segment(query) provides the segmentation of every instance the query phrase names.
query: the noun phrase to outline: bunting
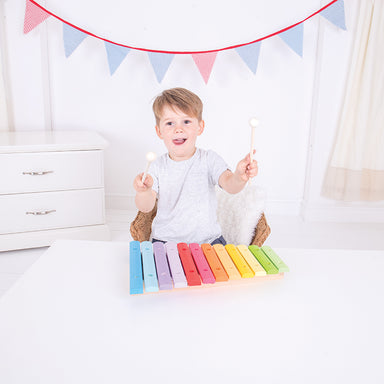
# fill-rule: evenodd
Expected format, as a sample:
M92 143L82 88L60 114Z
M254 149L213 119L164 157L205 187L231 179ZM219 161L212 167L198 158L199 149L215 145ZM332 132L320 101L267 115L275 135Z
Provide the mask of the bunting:
M255 43L236 48L235 49L240 56L254 74L256 74L258 63L259 54L261 45L261 41Z
M319 14L340 29L346 30L344 6L344 0L333 0L311 15L295 24L276 32L253 41L234 46L224 47L208 51L185 52L181 51L167 51L148 49L119 44L84 30L59 17L43 7L34 0L26 0L26 5L24 23L24 33L26 34L33 30L41 23L51 16L63 23L63 39L65 56L68 58L82 42L86 37L90 36L104 41L108 62L110 74L112 76L131 50L138 50L147 52L148 57L156 76L157 81L161 83L170 66L175 55L186 54L191 55L206 85L209 80L218 52L231 49L235 50L251 71L256 74L257 70L260 50L262 41L277 35L299 56L303 57L303 46L304 22L316 15Z
M344 5L344 1L342 0L338 0L338 1L332 4L321 12L320 14L323 16L336 26L346 31L345 18Z
M108 42L104 42L107 54L108 61L110 72L112 76L116 70L120 65L130 50L130 48L122 47Z
M207 53L200 53L192 54L192 57L200 72L205 82L206 83L207 83L211 73L217 54L217 52L209 52Z
M156 52L148 52L149 59L153 68L155 72L155 74L159 83L161 83L161 82L171 63L173 59L174 55L172 54L167 54Z
M303 27L303 23L301 23L279 34L279 37L294 51L300 56L302 57L303 53L303 34L304 30Z
M26 1L26 6L24 24L24 28L23 30L25 34L29 33L31 31L42 22L50 16L46 11L37 6L33 3L29 1Z
M77 29L73 28L67 24L63 22L63 36L64 44L65 56L68 58L73 52L81 43L88 35L85 33Z

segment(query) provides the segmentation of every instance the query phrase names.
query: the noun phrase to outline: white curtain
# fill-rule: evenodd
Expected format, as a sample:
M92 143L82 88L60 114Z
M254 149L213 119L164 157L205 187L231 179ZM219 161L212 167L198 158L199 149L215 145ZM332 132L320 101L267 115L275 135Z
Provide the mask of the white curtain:
M333 149L323 183L322 195L332 199L348 201L371 201L384 200L384 0L361 0L358 23L354 45L350 70L346 86L344 103L341 112L338 129Z

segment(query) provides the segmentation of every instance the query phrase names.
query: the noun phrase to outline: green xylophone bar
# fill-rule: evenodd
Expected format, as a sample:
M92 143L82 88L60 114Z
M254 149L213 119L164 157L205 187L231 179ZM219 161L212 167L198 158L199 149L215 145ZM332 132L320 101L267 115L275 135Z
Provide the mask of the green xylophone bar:
M259 262L265 270L269 276L271 274L275 274L279 273L277 268L268 257L262 250L261 248L255 245L251 245L250 244L249 249Z
M268 257L276 267L277 268L279 273L288 272L289 272L289 268L288 267L282 260L272 249L270 246L262 246L261 248L262 250Z

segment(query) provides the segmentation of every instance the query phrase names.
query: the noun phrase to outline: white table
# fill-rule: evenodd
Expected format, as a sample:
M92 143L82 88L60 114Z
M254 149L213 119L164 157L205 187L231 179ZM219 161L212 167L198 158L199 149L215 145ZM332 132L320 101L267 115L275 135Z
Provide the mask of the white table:
M5 384L144 383L256 383L350 383L384 383L383 361L384 321L383 299L384 289L384 252L378 251L275 249L292 270L282 279L238 286L227 286L129 296L128 243L60 240L54 244L0 300L0 382Z

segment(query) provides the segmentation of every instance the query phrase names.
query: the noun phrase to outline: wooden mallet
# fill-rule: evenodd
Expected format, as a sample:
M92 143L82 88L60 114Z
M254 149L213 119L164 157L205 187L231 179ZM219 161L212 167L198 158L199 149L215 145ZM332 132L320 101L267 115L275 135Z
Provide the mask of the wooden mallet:
M152 161L154 161L156 158L156 154L153 152L149 152L146 154L147 164L146 169L142 177L142 182L143 184L145 180L149 169L149 167Z
M254 161L253 160L253 154L255 147L255 132L256 128L259 124L259 120L254 117L252 117L249 121L249 123L251 127L251 139L250 158L250 162Z

